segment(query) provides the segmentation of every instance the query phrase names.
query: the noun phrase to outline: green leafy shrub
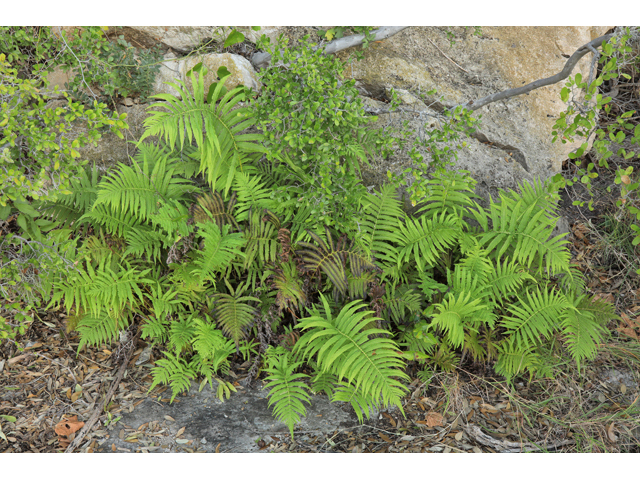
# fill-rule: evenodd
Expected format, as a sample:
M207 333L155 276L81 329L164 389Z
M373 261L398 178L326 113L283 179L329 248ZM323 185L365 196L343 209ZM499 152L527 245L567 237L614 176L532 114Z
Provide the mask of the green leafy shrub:
M284 39L283 44L273 48L271 66L260 73L262 92L254 103L259 126L265 136L267 159L271 164L270 174L278 178L271 187L275 201L310 209L310 219L316 226L309 226L317 231L317 225L335 226L340 231L357 230L358 203L366 191L360 179L360 162L367 163L372 155L380 151L383 137L367 127L371 120L365 113L353 80L344 80L342 73L343 67L337 58L324 55L310 44L304 43L297 49L288 48Z

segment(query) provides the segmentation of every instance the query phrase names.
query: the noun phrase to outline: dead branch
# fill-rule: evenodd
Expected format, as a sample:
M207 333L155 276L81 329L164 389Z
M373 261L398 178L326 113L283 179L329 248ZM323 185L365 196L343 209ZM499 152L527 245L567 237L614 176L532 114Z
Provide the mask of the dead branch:
M544 79L540 79L518 88L510 89L490 95L474 101L470 101L464 104L458 105L470 110L476 110L491 103L527 93L533 90L560 82L569 76L580 59L588 53L599 47L606 41L612 38L615 34L609 34L600 37L578 48L574 54L568 59L562 71L550 77Z
M359 34L337 39L320 48L323 48L325 54L332 54L345 49L360 45L365 41L365 34ZM371 32L374 37L373 41L381 41L394 35L409 27L406 26L385 26ZM265 68L269 66L271 59L271 54L263 52L253 53L251 60L252 65L257 69Z

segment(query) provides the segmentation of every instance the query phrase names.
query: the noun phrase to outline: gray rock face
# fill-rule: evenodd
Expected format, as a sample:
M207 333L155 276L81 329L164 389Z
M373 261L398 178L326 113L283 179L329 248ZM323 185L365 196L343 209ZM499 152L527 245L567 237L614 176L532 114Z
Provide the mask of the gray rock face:
M172 436L184 426L184 439L194 440L192 447L209 452L215 452L219 444L219 452L247 453L259 451L258 440L271 435L289 435L289 429L285 424L276 420L272 415L272 408L268 407L267 390L259 387L238 387L238 393L232 393L230 398L222 402L216 398L208 385L199 393L198 386L194 383L188 395L175 397L178 401L171 404L148 398L129 413L124 414L118 426L125 425L135 428L152 421L164 422ZM325 395L312 396L312 405L305 404L307 414L295 428L294 433L296 440L304 439L305 433L321 434L358 425L355 413L343 410L341 402L330 403ZM119 439L117 427L110 439L105 443L105 447L113 443L120 448L130 448L136 446ZM170 445L172 451L178 450L179 444ZM169 390L162 396L170 399ZM107 453L112 450L103 447ZM167 423L165 415L171 419Z

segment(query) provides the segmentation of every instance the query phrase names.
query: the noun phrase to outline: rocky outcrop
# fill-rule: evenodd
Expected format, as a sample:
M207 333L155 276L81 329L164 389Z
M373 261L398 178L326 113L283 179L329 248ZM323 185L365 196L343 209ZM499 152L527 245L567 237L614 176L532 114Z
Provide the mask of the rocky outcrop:
M170 93L178 96L178 91L166 83L174 83L178 80L185 82L192 93L193 91L191 83L186 76L187 72L201 61L208 71L205 77L205 93L210 84L218 80L216 73L221 66L225 66L229 70L230 74L225 83L226 88L231 89L240 85L244 85L257 91L261 87L255 71L248 60L241 56L228 53L196 55L180 59L176 58L174 54L170 53L166 56L155 81L152 94L163 93Z
M405 120L414 127L422 126L423 119L435 114L439 108L452 106L553 75L562 69L568 57L578 48L606 32L607 27L483 27L480 38L461 28L455 29L456 43L452 46L443 29L435 27L411 27L381 43L374 43L365 51L363 61L350 63L345 72L346 77L356 79L366 93L374 97L386 96L389 88L403 89L401 97L405 105L404 113L380 116L379 124L401 125ZM537 176L545 178L561 170L562 163L577 145L552 143L552 126L565 105L559 98L562 83L535 90L526 95L488 105L477 112L482 115L482 126L467 150L461 151L457 167L471 171L479 183L479 194L496 193L498 188L511 188L519 181ZM380 165L368 174L373 178L386 173L386 168L403 168L409 159L392 158L389 165ZM591 55L581 59L574 72L588 76ZM439 94L418 102L416 96L436 88ZM349 50L337 54L346 57Z

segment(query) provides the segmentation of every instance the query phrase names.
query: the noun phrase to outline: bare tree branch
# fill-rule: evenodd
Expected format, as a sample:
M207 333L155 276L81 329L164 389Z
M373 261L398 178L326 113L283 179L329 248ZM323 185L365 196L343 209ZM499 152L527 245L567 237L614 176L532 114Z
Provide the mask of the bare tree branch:
M490 95L474 101L459 105L471 110L476 110L491 103L527 93L535 89L554 84L559 82L565 79L569 76L580 59L588 53L593 51L614 36L614 34L608 34L600 37L580 47L576 51L567 61L562 71L550 77L544 79L540 79L521 87L510 89Z
M332 54L345 49L360 45L365 41L365 34L358 34L334 40L323 47L324 54ZM371 32L374 37L374 41L381 41L394 35L409 27L406 26L385 26ZM269 66L271 59L271 54L263 52L253 53L251 60L252 65L257 69L265 68Z

